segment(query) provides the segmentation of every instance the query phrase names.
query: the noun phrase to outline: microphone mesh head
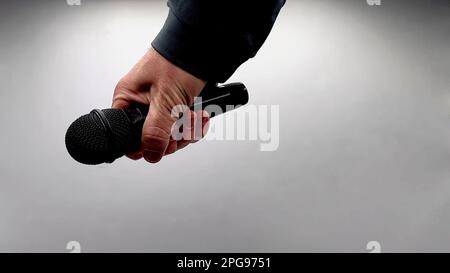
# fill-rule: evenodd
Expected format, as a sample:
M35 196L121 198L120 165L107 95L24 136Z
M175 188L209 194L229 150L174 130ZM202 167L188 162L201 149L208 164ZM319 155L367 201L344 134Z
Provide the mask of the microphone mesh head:
M111 127L111 135L112 147L109 149L118 156L115 159L124 155L127 153L131 152L130 149L135 144L134 138L132 138L133 129L129 118L125 111L120 109L106 109L102 110Z
M131 127L130 122L125 112L119 109L106 109L102 111L111 129L109 133L98 115L92 112L79 118L72 123L68 129L65 138L66 147L70 155L77 161L84 164L93 165L104 163L111 162L129 152L130 146L130 141Z

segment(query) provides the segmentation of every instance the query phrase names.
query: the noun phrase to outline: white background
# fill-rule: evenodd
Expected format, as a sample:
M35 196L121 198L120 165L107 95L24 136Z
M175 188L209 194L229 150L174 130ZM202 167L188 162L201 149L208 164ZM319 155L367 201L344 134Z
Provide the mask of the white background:
M95 108L109 108L115 84L145 52L162 25L168 12L164 1L83 1L81 6L69 6L63 1L21 1L1 2L0 15L0 251L64 252L67 241L80 241L84 252L108 251L143 252L228 252L239 251L306 252L347 251L366 252L366 242L374 240L379 241L384 251L450 251L450 47L450 9L448 1L384 1L380 7L370 7L363 1L288 1L282 11L271 35L257 56L239 69L230 81L244 81L251 93L251 103L258 105L280 105L280 148L275 152L260 152L258 141L222 141L202 142L165 159L156 165L122 159L112 165L92 167L82 166L71 159L65 149L64 132L75 118Z

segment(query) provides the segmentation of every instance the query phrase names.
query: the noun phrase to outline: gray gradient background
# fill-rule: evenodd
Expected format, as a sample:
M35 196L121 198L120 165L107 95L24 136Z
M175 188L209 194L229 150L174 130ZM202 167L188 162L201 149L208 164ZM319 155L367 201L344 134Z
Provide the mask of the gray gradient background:
M202 142L165 159L158 166L122 159L110 166L88 167L77 164L67 155L64 144L64 134L67 127L77 116L97 107L108 107L115 84L144 53L162 25L168 10L163 1L84 1L81 7L70 7L63 1L22 1L1 1L0 13L0 251L64 252L67 241L78 240L84 252L109 251L167 252L270 251L278 252L343 251L366 252L366 242L379 240L384 251L450 251L450 1L406 1L384 0L381 7L369 7L364 0L342 1L288 1L271 35L257 57L240 68L232 79L245 82L251 91L251 104L280 104L280 149L275 152L260 152L258 141L226 141Z

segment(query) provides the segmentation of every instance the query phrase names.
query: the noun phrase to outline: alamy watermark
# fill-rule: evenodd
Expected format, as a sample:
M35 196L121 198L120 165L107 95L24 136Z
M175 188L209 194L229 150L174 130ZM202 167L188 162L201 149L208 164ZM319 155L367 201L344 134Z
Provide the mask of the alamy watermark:
M67 5L72 6L80 6L82 4L81 0L66 0Z
M237 111L232 111L236 106L229 105L224 109L217 105L208 105L203 109L210 114L216 116L226 112L226 114L216 118L209 128L208 132L204 138L207 141L217 140L242 141L259 141L260 145L260 151L275 151L279 148L280 134L280 109L279 105L248 105L239 107ZM180 118L175 124L172 130L172 138L177 141L182 140L199 140L203 137L202 130L202 126L198 126L201 121L195 124L191 124L198 121L193 121L189 118ZM185 113L190 109L184 105L178 105L172 109L172 117L179 117L181 113ZM200 103L196 103L197 106L194 107L194 112L200 112L202 109ZM185 128L193 128L194 134L185 134Z
M369 241L366 246L366 250L371 251L368 253L381 253L382 251L381 245L380 242L376 241Z
M371 6L380 6L382 4L382 0L366 0L367 4Z
M81 244L77 241L69 241L66 245L66 250L69 250L70 253L81 253Z

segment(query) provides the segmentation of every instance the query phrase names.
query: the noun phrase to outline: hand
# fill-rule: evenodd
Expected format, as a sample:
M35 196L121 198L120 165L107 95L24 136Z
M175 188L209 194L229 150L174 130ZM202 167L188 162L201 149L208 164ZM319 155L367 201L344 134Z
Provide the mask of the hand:
M173 139L172 134L173 126L177 118L171 114L174 107L182 105L189 106L193 103L194 97L198 96L206 83L171 63L162 56L155 49L150 49L140 61L133 67L131 71L120 80L114 92L112 107L124 109L135 103L150 105L150 110L146 118L143 128L141 150L127 156L136 161L142 158L151 163L158 163L162 157L183 148L189 144L196 142L203 137L207 130L209 117L205 111L195 113L189 110L183 113L183 118L190 120L191 127L184 126L181 140Z

